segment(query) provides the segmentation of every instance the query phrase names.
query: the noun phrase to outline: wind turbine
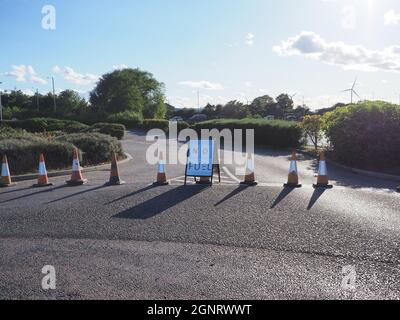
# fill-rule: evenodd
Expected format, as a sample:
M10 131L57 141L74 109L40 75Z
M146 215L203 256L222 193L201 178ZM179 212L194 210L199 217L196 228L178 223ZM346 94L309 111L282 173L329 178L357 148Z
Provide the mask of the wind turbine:
M341 92L350 92L351 94L351 105L353 102L353 94L355 94L361 101L361 98L355 90L356 89L354 89L357 84L358 84L357 81L357 76L351 88L349 89L344 90Z

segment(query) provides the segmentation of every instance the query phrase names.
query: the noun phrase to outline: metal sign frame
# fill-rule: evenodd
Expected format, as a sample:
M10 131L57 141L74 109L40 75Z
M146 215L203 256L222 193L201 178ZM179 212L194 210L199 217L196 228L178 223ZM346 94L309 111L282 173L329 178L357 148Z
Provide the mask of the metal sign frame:
M192 176L197 184L197 178L202 178L207 177L205 178L210 178L210 184L212 187L213 181L213 177L215 172L218 174L219 182L221 182L221 178L220 169L219 159L217 159L217 163L214 163L214 157L216 154L215 150L216 146L215 142L212 140L193 140L199 142L200 145L202 142L206 143L214 142L213 145L214 147L210 149L211 156L210 157L212 160L212 165L211 174L209 175L194 175L188 174L188 170L190 155L190 145L189 143L189 148L187 154L187 161L185 169L185 177L184 184L186 187L187 183L187 178Z

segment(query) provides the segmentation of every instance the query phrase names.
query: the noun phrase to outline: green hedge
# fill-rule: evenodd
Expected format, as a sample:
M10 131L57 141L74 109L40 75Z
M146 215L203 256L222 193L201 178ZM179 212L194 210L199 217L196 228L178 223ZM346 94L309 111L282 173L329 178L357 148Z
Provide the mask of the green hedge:
M72 153L74 146L70 143L55 141L39 137L20 130L16 130L9 128L2 128L0 131L0 153L2 157L5 153L8 158L11 174L21 174L31 172L36 172L38 165L39 157L40 153L45 153L46 165L48 169L60 169L70 166L72 162Z
M199 134L201 129L219 129L217 130L229 129L233 132L234 129L243 129L243 142L245 135L245 129L255 129L255 144L269 146L276 148L281 148L298 147L301 143L303 135L302 129L294 122L278 120L250 119L245 118L241 120L229 119L213 120L197 123L193 127Z
M89 131L94 132L98 132L100 133L109 135L116 138L120 140L124 137L125 131L126 130L125 126L121 124L102 123L98 123L90 127Z
M128 111L110 115L107 118L107 122L122 124L123 125L127 128L136 128L140 127L143 121L143 118L142 114L134 112Z
M108 135L97 133L79 133L77 134L71 134L60 136L55 138L55 141L66 143L70 143L82 150L82 160L85 165L92 165L110 161L111 152L115 152L119 157L123 157L122 147L119 141L115 138Z
M68 133L86 130L90 127L86 125L77 121L69 120L63 120L48 118L34 118L26 120L10 121L5 121L2 123L15 129L23 129L29 132L34 133L48 131L63 131Z
M333 148L332 156L339 162L354 167L364 169L383 169L400 168L400 106L395 105L383 102L366 102L355 105L352 105L336 109L334 112L328 113L323 118L325 134L331 143Z
M47 138L42 134L32 134L22 130L18 130L4 127L0 129L0 155L6 154L9 160L10 170L12 175L36 172L37 170L40 153L44 153L46 161L46 165L48 169L52 170L69 168L72 163L72 151L75 146L81 150L81 164L84 166L108 162L110 158L111 151L116 152L120 159L124 157L120 143L117 139L110 136L97 133L65 134L55 138Z
M160 129L166 132L168 132L169 125L169 121L168 120L158 119L144 119L141 128L147 130L156 129Z

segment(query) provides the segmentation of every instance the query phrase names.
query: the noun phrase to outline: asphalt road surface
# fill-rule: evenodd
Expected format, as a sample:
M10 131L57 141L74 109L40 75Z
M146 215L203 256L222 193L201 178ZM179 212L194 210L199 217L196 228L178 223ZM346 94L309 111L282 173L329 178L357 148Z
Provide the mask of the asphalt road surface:
M321 193L311 188L317 168L315 160L300 157L298 167L303 188L290 191L283 189L289 166L289 152L280 152L264 149L256 150L255 163L256 177L260 184L256 187L243 187L238 184L241 178L236 167L222 163L222 183L209 187L190 185L183 187L184 165L167 165L167 174L172 184L164 187L151 187L156 175L156 167L146 164L145 155L149 145L142 134L129 133L123 142L125 151L132 155L133 160L120 166L121 176L128 184L116 187L103 187L109 176L108 170L85 174L90 184L79 187L65 187L66 176L52 179L55 186L42 189L31 189L32 181L21 182L15 187L0 190L0 299L400 299L400 195L394 192L396 182L364 177L339 168L327 167L335 188ZM41 284L44 275L40 272L45 265L54 266L56 273L56 290L43 290Z

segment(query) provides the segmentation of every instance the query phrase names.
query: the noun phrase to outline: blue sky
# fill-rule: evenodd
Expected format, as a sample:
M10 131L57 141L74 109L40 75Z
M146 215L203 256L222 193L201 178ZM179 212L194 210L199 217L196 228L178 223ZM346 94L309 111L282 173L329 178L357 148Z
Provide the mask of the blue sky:
M364 99L382 99L398 102L400 98L399 76L400 72L400 2L396 0L148 0L45 0L0 0L0 32L2 43L0 54L0 88L6 90L17 88L29 93L38 88L42 93L51 90L50 75L55 77L57 90L71 88L85 95L93 88L99 76L116 68L135 67L148 71L165 84L168 101L180 107L197 105L197 90L200 91L201 103L222 103L233 99L245 101L267 93L275 97L281 92L296 93L295 102L300 104L304 101L313 108L329 106L338 101L349 102L349 95L340 92L349 87L357 75L359 80L358 93ZM51 5L56 9L55 31L42 28L42 7Z

